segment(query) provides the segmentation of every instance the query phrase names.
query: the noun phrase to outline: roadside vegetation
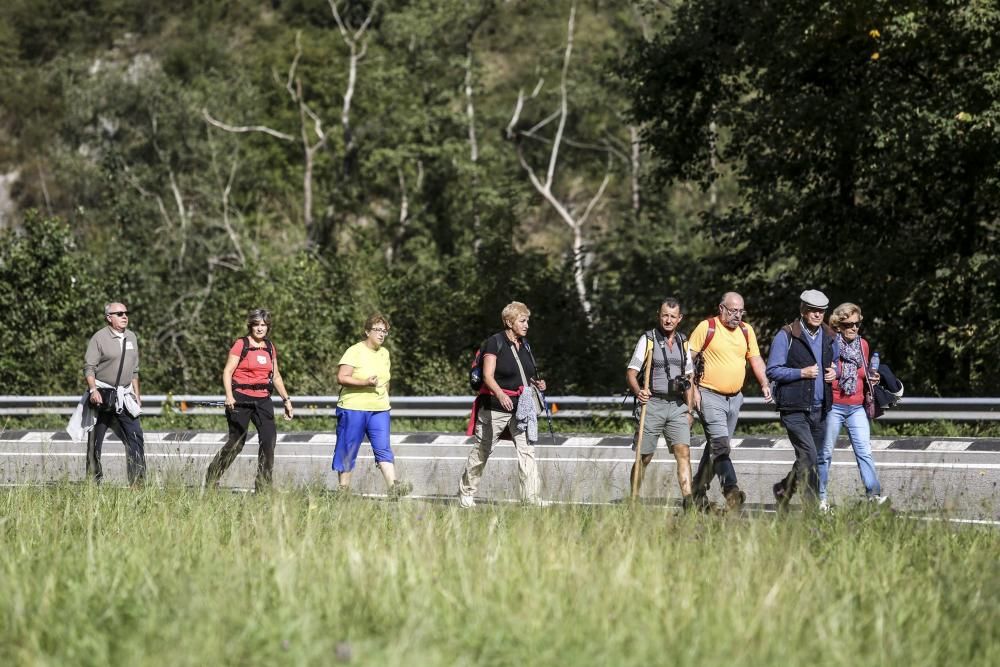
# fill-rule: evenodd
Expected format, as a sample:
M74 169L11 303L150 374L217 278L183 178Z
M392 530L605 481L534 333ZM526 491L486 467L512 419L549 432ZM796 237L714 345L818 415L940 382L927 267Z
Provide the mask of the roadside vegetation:
M1000 533L993 528L914 520L862 507L830 515L799 514L724 518L676 515L656 507L552 507L540 510L513 505L482 505L471 511L425 501L389 502L306 489L249 495L219 492L202 495L179 486L141 489L61 485L4 489L0 494L0 663L8 665L65 664L85 665L322 664L411 665L808 664L818 660L828 665L994 665L1000 662L996 603L1000 588Z

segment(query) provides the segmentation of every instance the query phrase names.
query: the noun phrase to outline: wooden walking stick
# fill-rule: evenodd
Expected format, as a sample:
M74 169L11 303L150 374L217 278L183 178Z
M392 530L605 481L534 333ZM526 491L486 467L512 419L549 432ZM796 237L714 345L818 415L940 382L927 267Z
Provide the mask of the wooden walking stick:
M643 475L643 471L641 465L641 449L644 424L648 403L648 399L647 402L642 404L637 434L636 439L634 471L631 481L631 498L634 502L638 497ZM652 363L652 353L653 345L652 340L647 339L647 344L644 363L645 370L642 389L649 391Z

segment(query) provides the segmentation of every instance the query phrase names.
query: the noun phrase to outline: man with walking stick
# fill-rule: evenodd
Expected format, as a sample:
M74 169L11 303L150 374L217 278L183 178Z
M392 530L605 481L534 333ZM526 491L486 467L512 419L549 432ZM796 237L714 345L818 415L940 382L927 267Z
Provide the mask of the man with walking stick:
M654 456L659 438L662 433L676 462L676 471L685 509L693 507L690 456L690 429L693 419L691 407L693 398L691 381L694 369L686 338L676 330L683 317L679 300L668 296L661 304L658 313L658 326L644 333L637 342L626 372L627 384L639 403L638 426L633 446L636 452L636 460L631 471L631 499L637 499L645 470ZM641 370L644 374L643 385L640 389L638 377Z

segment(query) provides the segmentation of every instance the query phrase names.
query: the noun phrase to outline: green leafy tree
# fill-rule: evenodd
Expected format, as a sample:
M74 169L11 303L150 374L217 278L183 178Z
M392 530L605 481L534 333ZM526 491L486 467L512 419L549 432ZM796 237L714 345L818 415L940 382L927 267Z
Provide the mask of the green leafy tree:
M90 335L102 326L104 302L115 298L105 284L98 283L91 259L77 247L71 231L65 223L30 211L19 231L8 230L0 234L0 307L10 334L5 353L0 356L0 380L6 393L35 395L72 392L82 388L83 355Z
M646 124L646 138L655 151L659 176L664 182L692 179L707 187L730 169L739 184L738 200L731 206L704 214L705 227L725 250L726 279L745 293L769 330L795 315L797 292L809 286L826 290L835 302L851 300L863 306L869 335L913 391L994 393L998 372L990 359L1000 337L996 299L1000 178L1000 100L996 64L1000 59L1000 6L982 2L795 2L759 5L727 0L695 0L681 6L674 21L651 41L635 45L626 66L637 119Z

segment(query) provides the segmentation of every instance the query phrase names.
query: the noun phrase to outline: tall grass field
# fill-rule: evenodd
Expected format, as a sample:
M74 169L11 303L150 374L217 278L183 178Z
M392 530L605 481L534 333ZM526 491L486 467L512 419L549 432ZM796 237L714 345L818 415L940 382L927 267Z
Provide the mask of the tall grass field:
M320 489L275 490L261 495L197 491L178 486L138 489L66 484L0 489L0 665L690 665L955 666L1000 664L1000 532L994 527L921 520L863 506L829 515L809 514L723 516L677 515L661 507L480 505L472 510L412 498L398 502L333 494Z

